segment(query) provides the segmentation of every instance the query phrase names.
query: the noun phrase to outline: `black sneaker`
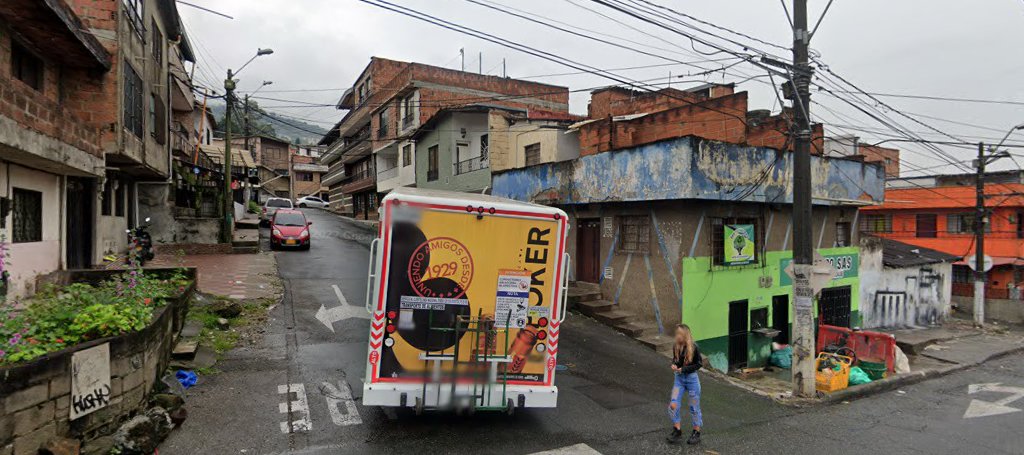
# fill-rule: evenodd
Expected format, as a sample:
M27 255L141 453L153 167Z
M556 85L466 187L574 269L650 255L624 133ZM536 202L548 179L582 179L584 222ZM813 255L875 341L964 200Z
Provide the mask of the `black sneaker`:
M694 430L693 431L687 440L687 444L690 445L695 445L700 443L700 439L701 435L700 431Z
M669 436L666 438L667 442L672 444L677 443L681 440L682 436L682 430L674 428Z

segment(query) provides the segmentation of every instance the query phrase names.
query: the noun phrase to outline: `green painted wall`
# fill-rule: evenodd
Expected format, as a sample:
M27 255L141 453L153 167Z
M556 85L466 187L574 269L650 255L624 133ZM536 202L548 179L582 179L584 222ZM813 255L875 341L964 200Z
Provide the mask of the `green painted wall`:
M723 370L727 369L729 301L748 300L749 311L767 307L769 327L775 323L772 311L772 297L776 295L789 295L792 306L792 284L782 285L782 263L792 257L791 251L767 251L764 266L719 267L711 268L711 257L684 258L682 262L682 321L689 325L702 351L716 369ZM859 326L859 277L854 273L846 273L842 278L834 279L827 287L851 286L851 325ZM763 366L770 352L768 348L770 341L751 334L748 338L748 364L752 366ZM859 249L855 247L818 249L822 256L851 255L859 259ZM760 287L761 276L771 276L772 286L767 288ZM792 311L790 307L788 323L792 323Z

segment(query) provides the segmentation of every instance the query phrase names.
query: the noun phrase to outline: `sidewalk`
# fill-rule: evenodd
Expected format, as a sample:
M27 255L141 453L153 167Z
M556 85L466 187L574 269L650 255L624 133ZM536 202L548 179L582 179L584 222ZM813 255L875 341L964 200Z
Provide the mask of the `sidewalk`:
M942 326L918 329L896 330L872 329L893 334L899 347L907 355L911 372L897 374L866 384L855 386L828 394L819 394L820 400L793 398L790 370L775 368L769 371L756 372L744 377L713 372L708 373L735 386L772 399L785 404L800 405L818 402L841 402L907 386L926 380L943 376L979 365L993 359L1024 351L1024 327L992 324L983 329L975 329L969 321L950 319Z
M218 254L177 256L167 255L160 255L148 264L154 267L172 267L183 266L196 267L198 272L198 288L200 292L236 299L273 298L277 296L277 265L273 254L266 253L256 254Z

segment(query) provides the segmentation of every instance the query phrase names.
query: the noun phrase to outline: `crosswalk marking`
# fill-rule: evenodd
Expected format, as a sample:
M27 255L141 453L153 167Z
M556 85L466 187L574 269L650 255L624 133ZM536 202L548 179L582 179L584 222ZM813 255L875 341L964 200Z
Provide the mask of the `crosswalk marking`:
M529 455L601 455L600 453L584 443L575 444L575 445L558 448L546 451L538 452Z

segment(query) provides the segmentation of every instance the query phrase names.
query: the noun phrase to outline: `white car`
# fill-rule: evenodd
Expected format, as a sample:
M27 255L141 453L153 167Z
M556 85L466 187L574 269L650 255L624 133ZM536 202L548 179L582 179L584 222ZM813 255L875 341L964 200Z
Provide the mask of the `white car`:
M294 201L297 207L304 208L308 207L315 208L326 208L329 204L316 196L305 196Z
M290 209L294 208L292 201L286 198L281 198L273 197L268 199L263 206L260 220L262 225L269 225L269 222L279 208L283 208Z

